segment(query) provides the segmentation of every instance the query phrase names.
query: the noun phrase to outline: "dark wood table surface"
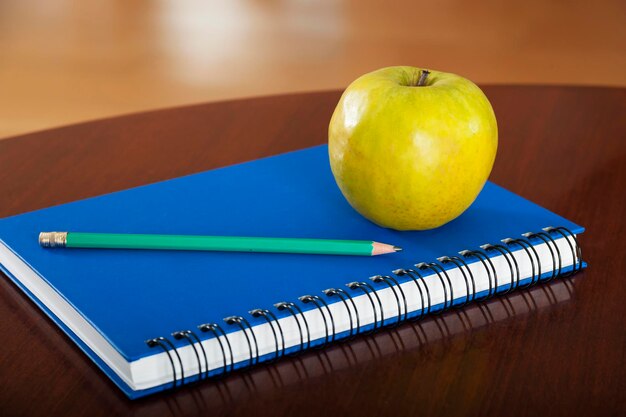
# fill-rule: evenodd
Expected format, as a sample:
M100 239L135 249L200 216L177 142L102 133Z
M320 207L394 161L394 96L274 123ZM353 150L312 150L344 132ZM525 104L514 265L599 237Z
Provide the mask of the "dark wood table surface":
M103 416L125 414L140 416L167 415L318 415L322 413L365 415L625 415L626 402L626 89L582 87L529 86L484 86L497 114L501 140L491 180L588 228L580 240L589 269L569 279L467 309L470 314L482 314L486 320L469 320L462 310L388 330L220 379L135 401L129 401L87 357L6 277L0 273L0 415L71 415ZM339 91L268 97L189 106L89 122L0 141L0 217L6 216L326 142L329 117L340 95Z

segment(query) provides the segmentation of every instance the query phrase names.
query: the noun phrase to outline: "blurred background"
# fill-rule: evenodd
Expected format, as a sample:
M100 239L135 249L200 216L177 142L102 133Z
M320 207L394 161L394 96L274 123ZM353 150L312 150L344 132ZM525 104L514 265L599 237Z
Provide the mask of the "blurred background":
M403 0L372 1L368 0L156 0L150 1L0 0L0 138L72 123L127 113L200 102L281 93L343 88L361 74L389 65L413 65L457 73L480 83L524 83L626 86L626 0L572 1L527 0L523 1Z

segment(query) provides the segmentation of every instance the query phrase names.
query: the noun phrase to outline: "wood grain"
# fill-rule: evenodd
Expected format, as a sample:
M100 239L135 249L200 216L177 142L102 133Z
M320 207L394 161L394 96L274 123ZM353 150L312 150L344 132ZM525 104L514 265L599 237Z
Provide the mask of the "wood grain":
M280 0L160 1L144 0L108 2L73 0L1 0L0 5L0 138L97 118L185 104L270 94L342 88L362 74L389 65L417 65L459 74L480 83L536 83L626 86L626 29L624 0L602 0L598 2L527 0L522 2L491 0L478 1L376 0L324 0L308 1Z
M626 334L623 320L626 315L625 244L626 184L626 89L524 86L485 86L496 112L500 131L500 146L492 180L588 228L580 240L590 268L576 277L567 300L485 325L455 332L442 330L443 337L431 337L425 329L436 324L442 329L463 310L365 338L174 392L131 402L4 276L0 276L0 329L3 339L0 355L0 411L4 415L139 415L314 415L331 412L364 415L619 415L626 409ZM74 200L325 142L328 120L340 93L335 91L197 105L85 123L0 141L0 216L8 216ZM514 297L497 301L514 307Z

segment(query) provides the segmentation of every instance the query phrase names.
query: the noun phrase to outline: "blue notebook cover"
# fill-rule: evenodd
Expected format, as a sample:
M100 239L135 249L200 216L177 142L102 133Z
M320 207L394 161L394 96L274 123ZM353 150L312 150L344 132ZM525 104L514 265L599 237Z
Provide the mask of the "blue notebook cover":
M583 233L583 228L490 182L486 184L476 202L459 218L438 229L420 232L399 232L379 227L360 216L346 202L335 183L330 170L326 145L157 183L11 217L0 220L0 240L70 303L128 362L156 353L144 341L182 329L194 329L201 323L222 321L223 317L246 314L251 308L269 308L278 301L296 301L302 294L320 294L323 289L343 286L346 282L365 279L376 274L388 274L393 270L479 246L550 226L565 226L576 234ZM101 250L45 250L38 245L38 232L51 230L100 232L298 237L375 240L400 246L405 250L396 254L373 257L202 252ZM133 391L92 351L40 302L3 266L4 270L96 363L131 398L168 388L170 383L144 391Z

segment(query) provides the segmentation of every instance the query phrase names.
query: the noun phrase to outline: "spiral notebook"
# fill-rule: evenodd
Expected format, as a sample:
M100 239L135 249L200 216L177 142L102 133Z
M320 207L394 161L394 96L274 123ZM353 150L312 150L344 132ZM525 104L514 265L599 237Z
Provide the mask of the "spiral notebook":
M328 161L327 146L319 146L36 211L0 220L0 262L2 269L131 399L230 372L393 325L571 274L585 267L576 237L583 228L488 181L474 204L461 217L438 229L421 232L399 232L378 227L357 214L346 202L333 180ZM37 233L46 230L89 231L93 232L271 236L375 240L402 246L405 250L393 255L365 257L283 254L101 250L48 250L38 247Z
M349 343L335 343L322 350L316 350L295 360L278 361L269 366L256 367L250 372L240 374L238 378L221 379L221 384L203 388L211 393L210 398L227 403L234 403L230 392L238 392L245 380L246 388L254 394L274 391L301 383L303 379L310 379L327 376L342 370L364 366L370 362L405 355L409 352L424 352L430 361L439 359L432 354L445 354L446 350L428 349L428 347L447 343L451 339L457 337L468 339L471 333L480 332L497 323L504 324L520 318L532 316L549 309L557 309L571 301L575 292L575 277L556 280L485 301L468 304L463 308L450 310L445 314L430 315L421 320L412 321L402 325L364 337L354 339ZM198 408L203 409L202 405L198 403Z

